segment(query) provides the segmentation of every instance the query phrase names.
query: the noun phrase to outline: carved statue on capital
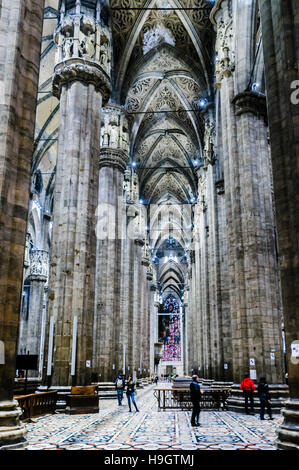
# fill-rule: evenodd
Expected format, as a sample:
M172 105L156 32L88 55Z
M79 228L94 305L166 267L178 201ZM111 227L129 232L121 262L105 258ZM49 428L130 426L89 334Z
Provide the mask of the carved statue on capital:
M102 124L101 133L102 137L101 141L102 143L102 147L107 147L112 148L119 149L128 154L129 150L129 145L128 124L127 117L122 107L117 105L108 105L102 109Z
M204 166L206 169L209 164L212 165L214 164L216 160L215 156L214 147L215 138L216 134L215 129L215 124L214 120L210 117L206 117L205 122L204 146L203 154Z
M110 30L101 20L98 16L93 17L92 13L80 13L80 6L76 8L76 12L69 11L65 11L65 5L63 5L63 12L61 8L60 20L54 32L54 42L56 43L55 64L56 62L53 84L53 94L59 98L60 94L60 83L66 81L75 80L78 76L80 80L92 83L101 90L103 97L103 101L107 103L110 93L111 55L112 46ZM103 58L103 53L105 56L105 61Z
M124 174L124 198L126 203L129 204L133 204L137 203L138 199L139 191L138 176L135 171L131 168L127 168L127 169Z
M45 282L47 282L48 278L49 270L49 254L47 251L43 250L34 250L31 252L30 261L30 279L33 280L37 280Z
M225 0L220 2L220 6L215 6L211 13L211 19L215 26L216 32L216 42L215 46L216 54L216 59L215 70L216 80L215 87L220 89L223 77L230 77L235 69L234 35L232 13L232 5L231 0Z
M123 139L123 134L127 132L128 127L127 118L125 112L121 106L115 104L111 104L102 108L101 138L100 161L100 166L116 166L124 173L129 161L129 149L128 142Z

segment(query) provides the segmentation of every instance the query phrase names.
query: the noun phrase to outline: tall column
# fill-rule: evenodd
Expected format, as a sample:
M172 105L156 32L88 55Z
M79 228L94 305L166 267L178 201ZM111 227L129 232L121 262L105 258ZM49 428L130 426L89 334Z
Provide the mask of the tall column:
M221 326L222 338L223 380L226 382L231 382L233 378L232 361L232 342L231 338L232 332L231 327L230 304L230 296L228 272L227 247L228 241L226 235L226 217L224 191L224 181L220 179L216 181L217 201L217 218L218 228L217 233L219 252L219 274L220 278L217 290L218 304L221 311Z
M158 341L157 326L158 319L157 315L156 300L156 294L157 288L156 283L152 281L150 284L149 300L150 316L150 340L149 363L150 373L152 376L155 372L155 359L154 357L155 353L154 348L154 344Z
M1 4L0 29L0 70L0 110L1 114L0 133L0 263L0 415L0 449L24 446L26 429L19 421L21 411L13 397L17 340L22 284L24 251L27 221L31 163L33 148L34 130L43 16L43 0L19 0L14 2L3 0Z
M255 93L245 91L235 96L235 91L238 87L238 74L234 75L234 52L238 36L233 23L232 4L230 0L218 0L211 14L211 19L217 26L217 34L216 49L218 53L216 64L216 86L219 90L221 103L222 143L226 205L231 317L233 361L233 379L239 384L248 369L252 378L266 377L270 384L283 382L283 374L278 274L275 256L273 207L271 199L271 177L269 157L266 151L267 136L264 121L265 110L264 99ZM235 390L240 393L238 384ZM240 402L240 409L244 408Z
M132 235L131 231L134 231L134 220L137 216L138 212L135 205L132 200L127 206L126 217L126 225L125 236L123 241L122 256L122 261L121 266L122 270L120 291L120 309L122 321L121 343L126 345L126 373L128 375L133 373L133 337L132 333L133 323L134 274L134 238ZM131 295L127 295L130 291Z
M225 193L226 217L226 235L228 242L228 267L230 300L231 320L233 359L233 373L235 381L240 381L249 366L249 360L247 350L247 333L244 334L247 325L245 303L244 267L242 252L242 233L240 221L241 212L240 201L239 164L237 150L237 133L235 116L233 106L231 102L234 96L234 80L233 76L234 66L232 4L230 0L218 0L211 14L212 22L217 25L217 31L216 50L217 54L216 67L216 81L215 86L219 88L221 112L222 157L223 161Z
M277 218L278 247L280 266L282 298L286 339L288 378L290 397L282 411L285 420L278 430L278 448L288 450L299 449L299 356L298 351L299 337L298 290L299 280L298 257L298 166L299 148L298 135L299 101L298 97L299 79L298 73L299 65L299 40L298 36L299 20L299 5L296 0L271 2L264 0L259 0L263 40L265 67L265 77L267 92L267 99L274 186L274 193Z
M207 208L206 229L208 256L208 285L207 287L208 291L210 318L210 341L211 357L210 372L211 378L218 380L222 380L223 372L223 337L221 317L221 304L219 296L219 285L220 281L219 262L218 225L218 209L215 185L215 169L216 157L214 149L215 145L215 124L212 109L207 108L205 115L205 123L204 146L203 155L206 185L206 188L204 196Z
M246 308L249 355L255 360L255 368L259 376L265 373L269 383L283 383L282 320L280 304L279 277L275 248L274 214L271 190L272 185L270 166L271 164L267 141L267 127L264 121L266 113L266 99L252 92L245 92L236 96L233 101L236 107L240 172L241 198L242 213L241 218L244 252L244 276L246 288Z
M199 305L200 325L202 349L202 362L201 366L203 375L206 378L212 378L212 363L211 359L212 355L211 346L211 308L209 294L209 228L207 224L207 215L208 207L206 202L207 200L207 189L206 172L205 168L202 166L197 169L198 177L198 192L197 213L198 235L198 248L195 252L195 257L196 265L198 269L197 274L199 293ZM193 288L195 293L198 290L196 284Z
M134 344L134 339L132 333L133 329L134 281L134 273L135 245L134 241L136 220L138 218L139 210L137 204L139 192L138 177L133 168L128 167L125 171L124 176L124 200L126 204L126 220L124 232L126 232L122 241L122 253L121 270L122 268L120 291L120 313L122 321L121 343L126 346L126 375L133 374L134 366L134 354L133 350ZM130 291L131 295L127 295Z
M94 341L96 365L94 365L102 380L115 380L115 376L122 371L123 341L123 335L122 322L126 319L121 314L121 280L123 256L123 240L125 236L125 204L123 198L123 190L124 172L129 161L128 152L128 142L126 137L128 127L122 107L110 105L103 108L103 127L102 132L103 142L100 154L99 189L97 213L98 217L97 244L97 277L95 322L97 326Z
M43 340L42 336L43 322L43 312L45 288L48 279L49 261L49 255L47 251L43 250L34 250L31 256L30 271L29 282L30 280L30 296L28 317L27 326L26 353L35 354L39 355L39 370L40 368L40 363L42 352L41 347ZM31 372L31 376L36 376L36 373Z
M94 310L96 235L95 215L97 203L99 179L98 157L100 145L100 115L102 104L107 101L110 91L110 78L102 66L96 49L93 45L102 30L102 24L89 14L80 15L80 2L77 2L76 14L63 16L55 33L55 39L61 37L63 60L55 66L53 80L53 94L60 99L60 116L54 200L53 233L49 287L48 316L50 325L54 320L53 370L52 364L48 364L47 371L48 376L52 375L52 386L84 385L91 382L91 370ZM80 35L81 41L77 40Z

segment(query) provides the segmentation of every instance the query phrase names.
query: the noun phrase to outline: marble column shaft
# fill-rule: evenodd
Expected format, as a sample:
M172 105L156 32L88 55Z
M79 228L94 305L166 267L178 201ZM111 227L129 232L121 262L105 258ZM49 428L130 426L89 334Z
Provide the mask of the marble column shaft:
M19 422L20 411L13 397L17 340L22 284L24 251L27 221L31 165L33 146L36 105L38 83L44 2L35 0L19 0L14 2L3 0L1 4L0 33L1 40L0 45L0 105L1 113L0 136L1 143L0 156L0 261L1 268L0 279L0 339L4 344L5 363L0 365L0 447L15 445L24 442L25 428Z
M102 104L102 96L92 83L87 84L78 80L62 86L60 101L60 117L57 166L54 200L53 235L49 289L49 298L48 317L54 316L55 324L54 367L52 385L70 386L75 380L77 385L83 385L90 382L90 368L86 368L86 360L92 360L92 338L94 307L96 235L95 230L95 214L97 201L98 179L98 162L100 127L100 112ZM71 360L74 320L76 316L78 321L75 377L72 381L70 364Z
M97 328L94 347L99 351L96 355L96 367L101 375L101 379L105 381L115 379L115 374L122 370L122 361L123 345L120 340L121 330L120 305L120 292L122 257L122 234L121 225L122 207L123 175L119 168L107 165L100 167L99 178L99 195L98 199L99 209L104 203L107 208L106 215L102 223L107 224L107 231L106 238L97 240L97 285L96 314ZM116 369L111 369L114 363ZM105 153L110 152L106 148Z
M250 358L254 358L258 376L265 375L269 383L283 383L282 337L281 332L282 323L278 277L279 276L277 263L275 257L275 242L273 206L271 194L271 181L270 162L267 144L267 130L263 117L259 115L259 105L263 108L263 104L257 103L257 97L251 94L244 93L235 97L238 132L237 137L239 153L241 217L243 248L246 313L247 321L248 352ZM271 352L275 353L275 359L271 360ZM253 107L250 112L251 103Z
M299 146L298 138L299 132L298 79L299 49L298 36L297 32L299 27L299 3L295 0L289 2L259 0L265 67L265 74L272 160L278 243L282 298L285 329L288 373L288 382L291 399L286 403L286 407L282 412L284 416L284 422L278 430L278 448L288 450L299 449L299 427L298 423L299 409L299 360L292 352L291 348L294 341L299 343L299 336L298 287L299 283L298 254L298 168Z

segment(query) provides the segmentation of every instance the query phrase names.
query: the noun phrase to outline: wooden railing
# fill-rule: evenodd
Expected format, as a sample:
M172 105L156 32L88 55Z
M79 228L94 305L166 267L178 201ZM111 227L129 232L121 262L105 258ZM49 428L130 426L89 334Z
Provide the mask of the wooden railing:
M21 420L29 420L33 417L55 412L57 399L57 391L50 391L46 392L24 395L14 396L14 399L17 400L22 411Z
M164 388L155 388L154 395L158 402L158 410L174 409L191 410L193 405L191 401L190 390L186 389L180 389L168 388L162 387ZM201 390L201 396L200 405L201 409L213 409L222 410L226 409L226 401L230 394L230 389L223 389L217 390L209 389Z

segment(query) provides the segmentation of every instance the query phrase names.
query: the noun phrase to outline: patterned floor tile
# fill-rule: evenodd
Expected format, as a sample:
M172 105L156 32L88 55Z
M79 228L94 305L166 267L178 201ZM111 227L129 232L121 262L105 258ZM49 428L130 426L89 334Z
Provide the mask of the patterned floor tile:
M282 416L275 417L273 421L265 420L260 422L258 414L251 416L225 411L202 411L200 415L200 427L192 427L190 423L191 412L177 410L158 412L156 399L153 395L153 387L149 386L138 392L136 399L140 412L129 413L126 401L120 408L115 400L101 400L99 414L85 415L72 415L62 414L48 415L35 419L35 423L27 423L28 450L115 450L119 449L130 450L157 450L161 449L170 450L275 450L276 429L282 422Z

